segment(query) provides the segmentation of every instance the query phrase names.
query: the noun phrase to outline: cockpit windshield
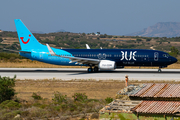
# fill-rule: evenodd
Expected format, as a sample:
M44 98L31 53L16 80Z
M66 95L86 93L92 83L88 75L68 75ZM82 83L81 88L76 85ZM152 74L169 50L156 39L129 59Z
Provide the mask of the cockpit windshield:
M165 53L167 54L163 54L164 57L169 57L169 54Z

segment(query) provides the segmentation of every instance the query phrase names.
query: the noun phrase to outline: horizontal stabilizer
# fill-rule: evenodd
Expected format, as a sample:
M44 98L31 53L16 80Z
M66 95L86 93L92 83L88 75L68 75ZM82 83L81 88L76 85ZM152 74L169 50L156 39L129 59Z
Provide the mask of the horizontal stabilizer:
M24 51L15 50L7 49L3 49L3 50L15 52L27 53L31 53L32 52Z

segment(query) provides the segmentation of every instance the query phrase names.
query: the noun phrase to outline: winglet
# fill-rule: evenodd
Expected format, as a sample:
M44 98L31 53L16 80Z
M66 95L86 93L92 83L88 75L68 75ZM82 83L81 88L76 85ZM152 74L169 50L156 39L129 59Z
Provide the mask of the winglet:
M87 44L86 43L86 48L89 49L90 49L89 45Z
M54 52L48 44L46 44L47 47L51 55L56 55Z

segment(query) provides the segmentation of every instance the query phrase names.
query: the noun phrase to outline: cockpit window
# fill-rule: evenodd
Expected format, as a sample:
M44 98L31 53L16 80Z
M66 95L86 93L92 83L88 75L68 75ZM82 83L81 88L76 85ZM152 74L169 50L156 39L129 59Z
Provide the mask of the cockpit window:
M164 57L169 57L169 54L163 54Z

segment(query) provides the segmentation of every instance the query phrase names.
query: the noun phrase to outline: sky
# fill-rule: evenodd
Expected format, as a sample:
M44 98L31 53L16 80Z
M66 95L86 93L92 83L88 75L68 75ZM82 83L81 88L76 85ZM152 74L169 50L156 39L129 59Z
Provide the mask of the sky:
M14 19L21 19L30 31L42 32L47 33L52 32L56 32L62 30L75 33L93 33L100 32L101 34L116 35L124 35L140 31L159 22L180 22L180 17L179 13L180 9L180 0L2 0L0 4L0 29L4 31L16 31L14 23Z

